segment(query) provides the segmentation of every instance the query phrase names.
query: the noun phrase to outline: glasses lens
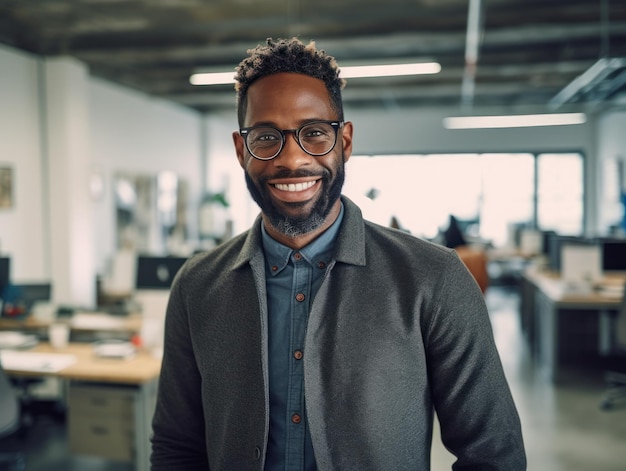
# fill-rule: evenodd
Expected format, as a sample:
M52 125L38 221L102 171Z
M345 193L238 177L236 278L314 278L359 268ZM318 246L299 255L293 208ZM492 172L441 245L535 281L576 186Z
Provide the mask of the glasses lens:
M262 159L270 159L276 156L281 149L283 136L278 130L270 127L260 127L251 129L247 135L247 143L249 151L257 158Z
M298 135L299 142L305 151L313 155L323 155L329 152L334 147L336 139L336 130L328 123L312 123L302 127Z

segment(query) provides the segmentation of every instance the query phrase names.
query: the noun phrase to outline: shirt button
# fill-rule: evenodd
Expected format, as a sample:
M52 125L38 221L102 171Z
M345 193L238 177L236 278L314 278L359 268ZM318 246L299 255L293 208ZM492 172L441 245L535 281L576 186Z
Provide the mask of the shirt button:
M322 261L321 260L318 264L318 268L323 269L326 267L326 263Z
M303 302L305 299L305 295L302 293L298 293L295 297L295 299L299 302Z
M297 424L301 423L302 419L302 417L298 414L293 414L291 418L292 423Z
M274 265L271 268L272 271L275 272L278 270L278 266Z
M293 355L296 360L301 360L303 357L303 352L300 350L295 350Z
M297 252L294 255L294 259L298 261L302 259L302 257L301 253Z
M255 461L260 459L261 455L261 450L259 447L255 447L253 456Z

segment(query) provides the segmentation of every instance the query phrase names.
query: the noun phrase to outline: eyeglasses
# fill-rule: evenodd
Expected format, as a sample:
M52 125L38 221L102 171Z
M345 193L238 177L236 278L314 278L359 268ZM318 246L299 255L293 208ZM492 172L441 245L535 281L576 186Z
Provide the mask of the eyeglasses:
M334 147L336 143L338 130L343 127L344 123L337 121L324 121L320 120L307 123L296 129L281 130L269 125L254 126L240 129L240 134L244 139L247 149L254 158L265 161L276 158L285 146L286 133L292 133L298 144L307 154L318 157L328 154Z

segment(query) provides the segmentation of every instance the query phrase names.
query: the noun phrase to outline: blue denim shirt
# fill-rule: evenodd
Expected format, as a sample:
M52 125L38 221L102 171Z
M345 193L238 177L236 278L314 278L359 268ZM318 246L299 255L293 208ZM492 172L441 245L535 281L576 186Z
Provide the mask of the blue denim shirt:
M298 252L273 240L263 228L262 233L266 265L267 294L268 298L270 426L265 471L308 471L317 470L305 410L303 359L304 353L304 342L310 306L321 283L333 252L334 244L343 216L343 204L339 216L332 226L319 237Z

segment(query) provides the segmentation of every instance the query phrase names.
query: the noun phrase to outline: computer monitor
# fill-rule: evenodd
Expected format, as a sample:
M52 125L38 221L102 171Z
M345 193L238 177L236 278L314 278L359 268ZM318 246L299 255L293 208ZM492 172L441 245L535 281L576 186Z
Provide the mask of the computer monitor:
M0 257L0 297L4 289L10 282L10 257Z
M602 249L602 267L603 271L626 272L626 239L601 239L600 242Z
M136 284L135 288L138 290L169 290L176 274L187 259L182 257L152 256L141 255L137 257Z
M519 242L519 252L524 255L531 256L542 254L544 249L543 250L544 237L543 233L535 229L529 228L525 228L521 230Z
M552 238L557 236L557 235L556 231L550 230L543 230L541 231L542 235L542 254L548 257L549 257L550 251L550 245Z
M573 245L586 245L595 244L595 242L590 240L590 239L579 236L560 235L555 233L547 236L549 241L547 255L549 268L553 271L560 272L562 268L562 248L564 244Z
M4 292L4 303L2 315L10 316L27 315L32 313L34 305L38 302L50 302L52 294L52 287L51 283L40 283L18 284L13 283Z
M601 248L598 244L580 244L564 243L561 248L561 269L560 271L561 279L570 286L580 288L588 289L594 284L600 281L602 277Z

